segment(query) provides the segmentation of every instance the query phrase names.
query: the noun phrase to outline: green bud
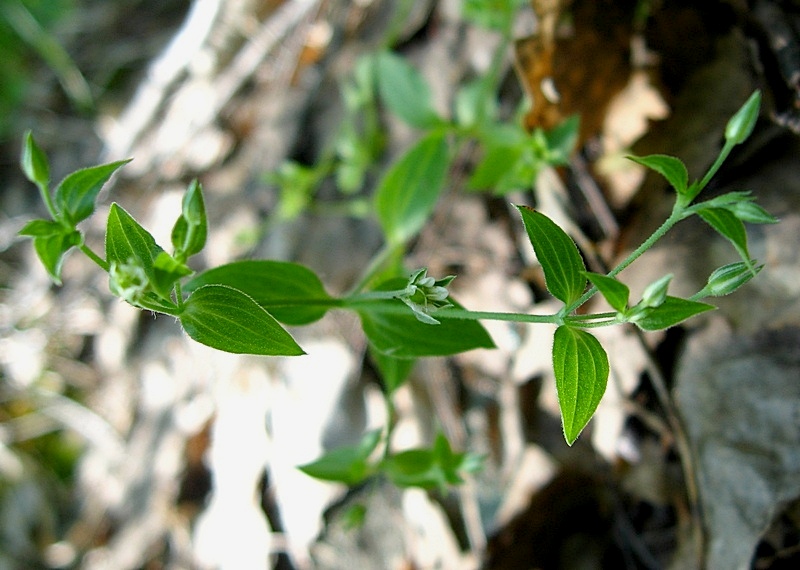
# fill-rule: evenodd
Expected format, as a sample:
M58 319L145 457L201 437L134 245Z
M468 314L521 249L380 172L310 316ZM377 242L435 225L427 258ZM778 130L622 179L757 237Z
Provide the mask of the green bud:
M750 135L758 118L761 99L761 94L759 90L756 90L734 116L728 121L725 131L725 139L735 144L739 144L746 140Z
M707 285L695 297L699 298L709 296L723 296L733 292L753 278L763 267L763 265L755 266L755 260L750 263L755 267L753 272L748 265L740 261L723 266L714 271L709 277Z
M28 131L25 136L21 159L21 167L27 178L36 185L42 188L46 188L49 183L50 177L48 160L44 153L34 140L31 131Z
M645 308L652 308L660 306L666 300L668 287L673 276L672 274L668 274L647 286L643 293L642 299L639 305Z
M456 276L448 276L440 280L436 280L432 277L427 276L427 269L423 268L413 273L410 277L405 290L396 297L402 301L411 309L418 320L427 324L441 324L429 314L435 310L452 306L447 300L449 293L446 287Z

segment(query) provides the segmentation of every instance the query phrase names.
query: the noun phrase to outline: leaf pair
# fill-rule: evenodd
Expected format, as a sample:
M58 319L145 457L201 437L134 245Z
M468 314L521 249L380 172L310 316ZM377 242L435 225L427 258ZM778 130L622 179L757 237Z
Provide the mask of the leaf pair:
M28 131L25 136L21 157L21 167L27 178L39 188L43 200L51 216L51 220L33 220L25 225L18 234L33 238L35 251L53 281L57 284L61 284L61 273L64 257L72 248L83 245L83 238L76 226L91 215L95 210L97 197L101 189L114 173L129 160L115 162L76 171L66 176L51 195L49 187L50 179L49 163L45 154L33 139L32 133Z
M313 478L353 485L363 482L367 478L379 473L386 475L398 487L418 487L426 489L437 488L442 489L462 482L461 474L476 471L481 467L482 457L473 454L453 452L447 439L442 434L438 434L431 448L416 448L389 455L382 460L373 463L368 460L377 448L381 440L380 429L366 433L358 444L334 449L315 461L298 467L302 471Z

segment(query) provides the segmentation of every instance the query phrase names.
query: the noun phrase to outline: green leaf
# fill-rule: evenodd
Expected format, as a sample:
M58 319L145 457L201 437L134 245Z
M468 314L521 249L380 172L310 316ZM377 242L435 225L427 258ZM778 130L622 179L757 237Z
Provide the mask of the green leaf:
M399 487L418 487L427 489L446 486L447 482L441 467L437 464L433 449L420 448L403 451L386 458L381 464L381 468L395 485Z
M517 206L522 218L531 243L544 272L546 285L551 294L568 305L579 299L585 289L587 280L583 273L585 269L583 260L574 241L556 224L545 215L526 206Z
M176 257L183 261L189 257L201 251L205 245L207 237L207 220L201 186L195 179L189 186L183 197L181 214L176 221L171 234L171 239L175 252Z
M752 201L739 201L727 207L741 222L756 224L774 224L780 222L777 218L770 214L763 208Z
M624 312L627 307L630 291L626 285L615 278L601 274L589 272L584 272L584 274L603 296L612 308L619 312Z
M594 414L606 388L609 371L608 359L605 351L595 337L588 332L562 325L555 332L553 348L553 366L565 437L568 444L572 445Z
M440 324L431 325L420 322L408 307L398 300L388 300L360 304L352 306L360 316L362 327L371 345L376 351L395 358L407 359L431 356L447 356L478 348L495 348L494 343L482 325L476 321L448 318L446 308L433 313ZM406 284L406 280L398 278L383 283L378 289L388 291L402 289ZM456 308L463 308L451 298L448 298Z
M456 485L463 482L461 474L478 470L482 465L482 458L474 454L457 453L453 452L447 439L442 433L438 433L432 448L419 448L407 450L387 457L380 465L381 469L397 487L418 487L426 489L437 488L443 490L449 485Z
M191 269L162 250L156 257L154 261L154 274L153 287L162 297L168 298L175 283L181 278L193 274Z
M65 255L71 248L80 245L82 238L79 232L73 230L61 231L63 232L44 236L38 236L33 238L34 247L37 255L53 281L57 284L61 285L61 271Z
M75 225L90 216L94 211L97 196L103 185L109 180L113 173L131 160L125 160L83 169L74 172L65 177L55 190L55 204L59 212L70 224Z
M657 307L645 311L630 320L644 330L651 331L666 329L679 323L691 317L716 308L712 305L675 297L667 296L664 302Z
M481 190L494 189L501 185L504 179L508 179L518 161L522 155L522 148L518 146L510 146L503 145L488 147L482 159L478 164L467 182L467 189L472 190ZM531 185L531 179L516 179L512 180L505 180L504 186L508 186L520 188Z
M676 191L679 195L683 195L687 193L688 181L688 172L683 162L676 158L671 156L655 154L643 157L628 156L629 159L657 172L663 176Z
M464 85L458 90L455 99L455 118L458 125L464 128L469 129L480 125L486 121L493 119L497 110L496 100L489 84L489 76L485 76Z
M106 239L106 261L111 265L140 267L144 274L149 285L163 298L169 299L171 284L165 289L163 275L157 276L154 263L156 258L164 251L158 246L150 233L145 229L127 212L117 204L112 203L107 220Z
M365 434L358 445L337 448L325 454L320 458L310 463L298 467L301 471L310 476L322 480L339 482L349 485L357 485L372 473L372 469L368 462L369 457L377 447L381 439L381 430L374 430Z
M302 325L311 323L322 318L332 304L332 299L325 291L322 283L315 273L302 265L286 262L266 260L246 260L223 265L198 274L185 284L184 291L188 293L208 284L228 285L245 293L280 322L289 325Z
M390 110L408 124L418 128L431 128L443 122L433 108L430 87L423 77L410 65L402 58L389 52L382 52L377 57L377 74L378 90L381 98Z
M557 125L552 129L544 133L547 146L547 162L554 166L562 165L567 163L577 143L580 127L580 120L578 115L572 115Z
M35 237L46 237L65 233L65 226L58 222L42 219L36 219L28 222L18 233L20 236Z
M387 394L391 395L406 382L416 362L416 359L396 358L380 352L370 345L370 356L379 371L381 378Z
M388 242L392 245L400 245L417 234L424 225L434 208L444 186L450 162L447 142L442 134L432 133L422 139L391 167L382 180L376 192L375 205L379 221Z
M698 210L698 215L721 235L730 241L748 267L753 270L750 264L750 257L747 244L747 235L743 222L727 209L719 208L704 208Z
M23 171L28 180L32 182L44 190L50 182L49 164L46 155L36 143L34 139L31 131L27 131L25 135L20 164Z
M206 285L199 288L187 299L179 316L182 325L187 334L196 341L216 349L237 354L272 355L300 355L304 353L287 331L265 310L250 297L237 289L224 285Z
M761 95L760 91L756 90L745 103L727 123L725 131L725 139L735 144L740 144L750 136L758 119L761 99Z

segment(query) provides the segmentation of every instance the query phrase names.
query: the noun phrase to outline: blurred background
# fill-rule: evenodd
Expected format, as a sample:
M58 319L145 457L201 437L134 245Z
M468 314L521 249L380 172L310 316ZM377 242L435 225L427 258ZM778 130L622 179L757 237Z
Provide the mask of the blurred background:
M0 568L218 568L341 569L693 568L796 568L800 559L800 164L800 3L790 0L623 0L438 0L0 0ZM555 312L511 202L540 206L608 266L639 244L668 214L673 201L665 182L624 159L625 154L666 153L685 160L692 178L702 175L721 149L725 123L756 88L764 92L762 115L752 138L735 151L708 191L750 190L782 223L751 228L751 254L766 266L756 281L719 302L720 310L659 334L638 335L624 326L597 332L609 352L613 375L597 416L572 448L563 441L550 363L550 328L487 323L498 349L419 361L397 396L397 448L428 444L441 429L457 449L485 454L484 469L448 492L395 488L381 480L354 489L310 479L295 468L386 423L381 383L355 316L335 313L307 328L292 330L308 356L268 359L219 353L186 339L173 319L141 313L110 295L106 276L80 254L67 257L61 286L54 286L18 230L46 210L18 167L24 131L30 129L50 159L52 181L84 166L133 157L101 195L97 214L82 226L88 242L101 251L107 208L118 201L165 245L187 183L197 177L204 186L210 229L208 247L194 262L197 270L246 257L302 262L319 274L330 292L342 293L354 284L382 242L369 199L384 169L421 135L378 105L371 131L351 98L360 56L392 48L429 82L437 111L450 117L459 86L496 72L498 115L510 124L549 129L575 113L581 116L579 145L565 166L542 169L532 187L507 193L468 191L466 182L483 151L476 145L461 150L435 214L406 255L408 267L430 267L432 275L458 274L452 290L462 304L473 310ZM701 224L688 221L622 275L636 293L666 271L674 274L675 295L697 292L715 267L737 260L734 250ZM495 15L512 11L513 28L498 31Z

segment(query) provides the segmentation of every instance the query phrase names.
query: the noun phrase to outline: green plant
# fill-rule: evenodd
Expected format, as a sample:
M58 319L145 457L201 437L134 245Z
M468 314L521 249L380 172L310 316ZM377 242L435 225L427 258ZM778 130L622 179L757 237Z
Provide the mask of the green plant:
M196 181L189 186L171 236L173 252L169 255L139 223L115 202L107 218L105 257L88 248L77 225L94 213L97 193L125 160L70 173L51 193L47 158L28 132L20 161L27 178L38 186L51 219L31 220L19 233L33 239L35 250L53 280L59 284L64 256L77 247L109 275L109 290L135 307L176 317L190 338L219 350L260 355L299 355L304 353L283 325L303 325L316 321L335 308L357 312L372 353L384 379L390 411L392 394L406 379L416 358L451 355L476 348L495 346L479 320L499 320L557 325L551 352L566 442L572 444L592 417L605 390L609 369L606 353L590 329L631 322L647 332L667 328L715 307L700 300L731 293L755 276L763 267L749 256L744 222L764 224L778 221L756 204L748 192L732 192L704 201L694 202L732 148L750 135L758 115L761 95L756 91L729 122L721 155L702 179L689 184L686 168L678 159L660 154L632 159L662 174L675 190L675 204L669 217L646 241L606 275L587 272L576 244L563 230L539 211L519 205L518 210L543 270L547 288L564 306L553 316L469 311L457 303L446 290L453 277L436 280L422 268L403 278L399 264L385 264L421 229L432 209L447 173L440 160L448 157L443 134L436 128L409 151L385 176L376 196L376 212L388 244L354 291L339 298L328 293L313 271L295 263L267 260L237 261L195 274L185 262L202 250L206 242L207 222L201 188ZM335 450L303 468L311 476L353 484L381 472L397 484L428 487L455 483L479 464L478 456L453 452L442 434L430 449L390 452L391 423L385 432L368 432L358 445ZM616 277L679 222L696 214L733 245L743 260L716 269L703 289L686 299L668 295L669 274L648 285L639 301L631 303L628 287ZM578 313L578 309L599 292L614 310L602 313ZM379 459L371 459L381 444L384 450Z

